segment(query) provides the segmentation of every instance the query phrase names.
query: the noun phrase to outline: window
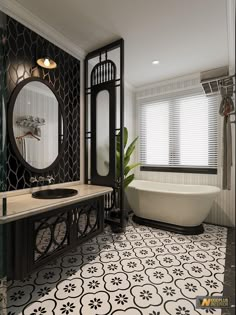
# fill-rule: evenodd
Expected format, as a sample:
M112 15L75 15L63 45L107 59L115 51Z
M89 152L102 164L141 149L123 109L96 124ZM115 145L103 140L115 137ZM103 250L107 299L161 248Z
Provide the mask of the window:
M182 172L211 173L216 173L217 165L217 137L218 105L218 96L205 96L202 91L198 91L185 92L180 95L176 94L163 97L148 103L142 103L140 106L139 120L140 126L140 152L141 170L175 171Z

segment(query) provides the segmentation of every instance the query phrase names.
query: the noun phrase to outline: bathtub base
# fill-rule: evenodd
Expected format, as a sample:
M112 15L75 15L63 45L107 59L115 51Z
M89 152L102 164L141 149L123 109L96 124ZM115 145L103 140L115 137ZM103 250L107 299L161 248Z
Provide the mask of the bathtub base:
M175 233L187 235L196 235L201 234L204 232L204 228L202 224L197 226L189 227L181 226L153 220L147 219L133 215L133 220L134 222L139 224L148 226L164 230Z

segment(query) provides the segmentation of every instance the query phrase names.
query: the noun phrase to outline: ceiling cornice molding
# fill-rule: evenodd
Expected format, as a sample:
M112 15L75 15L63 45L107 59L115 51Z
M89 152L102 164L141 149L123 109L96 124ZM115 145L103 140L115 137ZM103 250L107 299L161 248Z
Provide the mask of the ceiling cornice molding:
M235 0L227 0L227 26L228 46L228 56L229 70L231 75L233 75L235 72L235 8L236 10Z
M193 80L195 82L199 82L200 84L200 72L199 72L191 74L180 76L173 78L155 82L155 83L150 84L139 87L138 87L135 89L136 93L137 93L149 90L154 89L172 84L179 83L177 82L189 81Z
M51 42L71 55L80 60L84 59L86 54L84 50L79 47L55 29L46 23L27 9L15 1L13 0L0 0L0 10L32 30Z

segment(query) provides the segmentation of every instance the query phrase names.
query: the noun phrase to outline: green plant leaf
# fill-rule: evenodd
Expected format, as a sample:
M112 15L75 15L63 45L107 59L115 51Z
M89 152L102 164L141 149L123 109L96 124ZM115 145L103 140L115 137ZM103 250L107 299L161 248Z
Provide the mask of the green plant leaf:
M117 161L121 162L120 161L120 153L117 149L116 152L116 157Z
M120 176L120 153L117 149L116 151L116 168L117 176Z
M138 138L137 136L129 146L126 151L125 155L125 159L127 157L130 157L133 152L135 148L135 144L138 139Z
M125 126L124 128L124 149L126 147L128 140L128 130Z
M135 164L128 165L125 167L124 174L125 176L134 168L142 164L140 163L133 163Z
M134 178L134 174L132 174L128 176L127 177L128 173L134 168L141 164L140 163L136 163L129 166L130 159L131 155L135 149L135 144L138 139L138 137L135 138L131 144L130 144L125 153L125 149L127 145L128 141L128 130L125 126L124 129L124 176L126 176L124 180L124 186L125 188L131 183ZM120 177L120 169L121 157L120 138L120 131L116 138L116 166L117 182L119 183L121 178Z
M134 174L132 174L130 175L124 179L124 188L127 188L130 183L134 180Z

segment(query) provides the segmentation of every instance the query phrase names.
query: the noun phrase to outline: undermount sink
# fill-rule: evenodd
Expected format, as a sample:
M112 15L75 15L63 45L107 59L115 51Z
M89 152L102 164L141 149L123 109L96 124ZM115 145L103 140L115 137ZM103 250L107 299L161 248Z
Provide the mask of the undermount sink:
M32 193L32 197L34 198L41 199L56 199L65 198L77 195L78 193L78 191L74 189L64 188L58 188L54 189L51 189L43 190Z

